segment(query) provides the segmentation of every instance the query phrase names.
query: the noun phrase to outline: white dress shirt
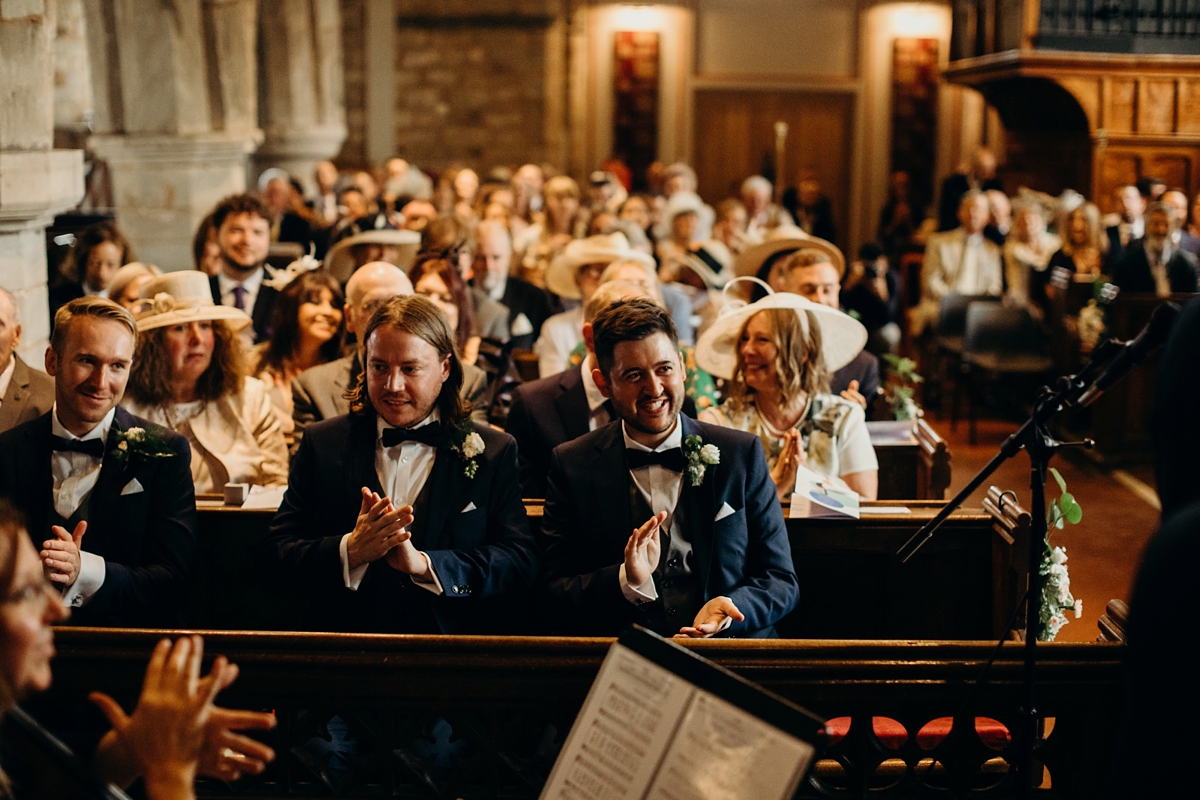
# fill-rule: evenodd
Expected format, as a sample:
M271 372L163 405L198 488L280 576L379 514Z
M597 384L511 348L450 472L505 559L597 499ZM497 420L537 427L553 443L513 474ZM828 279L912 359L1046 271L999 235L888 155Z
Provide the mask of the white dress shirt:
M382 436L385 429L391 427L381 418L377 418L377 435L375 453L376 473L381 487L397 509L414 502L424 487L433 468L436 457L436 447L410 440L386 449L383 445ZM357 590L370 564L363 564L351 569L349 565L348 544L351 533L342 536L339 549L345 586L352 591ZM443 594L443 589L427 555L422 552L433 578L431 582L415 576L410 576L415 584L439 595ZM439 411L435 410L413 428L422 427L440 421Z
M68 451L51 451L51 465L53 485L52 501L55 510L62 518L69 518L95 486L100 475L102 460L85 453ZM106 573L105 559L85 551L80 547L81 567L75 582L64 589L63 602L66 607L77 607L84 605L103 584ZM55 403L52 416L52 434L70 440L90 441L96 439L106 441L115 413L115 408L109 411L99 424L82 437L71 434L59 420Z
M670 470L660 465L652 464L629 471L635 485L654 514L665 511L669 513L659 529L669 531L683 485L683 473ZM656 600L658 596L652 577L643 584L635 586L629 583L623 562L619 570L619 580L623 596L632 603L639 605ZM668 437L655 448L650 448L637 442L629 435L626 423L622 422L622 433L626 449L648 452L659 452L682 447L682 427L677 416L674 428ZM635 520L639 528L647 520Z
M611 422L611 416L605 405L607 398L602 394L591 373L596 368L594 357L588 352L581 367L582 381L589 409L589 431L593 431Z
M7 393L12 378L15 371L16 356L14 352L10 356L8 364L0 373L0 406L2 406L4 397Z
M218 284L221 296L221 305L235 307L235 288L240 286L244 289L243 304L245 313L249 316L253 316L254 306L264 278L265 269L260 267L247 278L240 282L226 275L224 271L218 273Z
M569 358L573 350L583 341L582 328L584 322L582 306L552 316L545 321L533 351L538 357L540 377L547 377L564 371L569 368Z

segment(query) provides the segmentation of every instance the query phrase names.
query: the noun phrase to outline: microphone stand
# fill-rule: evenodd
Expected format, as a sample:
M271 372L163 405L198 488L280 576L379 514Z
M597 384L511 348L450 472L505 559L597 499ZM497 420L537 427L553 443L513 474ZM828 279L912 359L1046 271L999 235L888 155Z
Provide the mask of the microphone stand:
M1072 446L1089 449L1095 445L1091 439L1067 443L1057 441L1049 432L1048 423L1054 414L1076 401L1101 373L1104 367L1122 351L1124 343L1109 338L1096 348L1088 365L1077 374L1061 378L1056 382L1054 390L1044 387L1029 419L1002 444L999 451L939 513L912 536L895 555L905 564L930 540L941 525L1005 462L1024 449L1030 457L1031 519L1028 559L1028 590L1026 596L1023 685L1024 695L1019 730L1015 732L1018 750L1016 768L1018 797L1032 797L1033 757L1037 734L1038 713L1035 707L1035 678L1036 650L1041 601L1041 582L1040 569L1046 543L1047 525L1045 482L1050 459L1058 448Z

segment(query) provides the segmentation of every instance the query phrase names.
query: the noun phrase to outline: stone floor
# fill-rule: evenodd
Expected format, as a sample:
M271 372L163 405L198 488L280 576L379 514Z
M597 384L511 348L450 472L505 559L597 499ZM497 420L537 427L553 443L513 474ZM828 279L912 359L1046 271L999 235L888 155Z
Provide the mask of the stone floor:
M1158 526L1159 511L1130 487L1129 477L1152 484L1151 469L1131 468L1123 475L1102 470L1079 453L1063 452L1053 462L1084 511L1081 523L1053 533L1050 543L1066 547L1073 595L1083 601L1083 615L1060 631L1058 641L1093 641L1098 634L1097 622L1110 598L1128 599L1143 547ZM965 420L960 422L957 432L951 431L948 419L932 415L929 422L948 443L952 457L953 477L947 499L965 485L993 456L1003 441L1019 427L1016 423L992 418L979 420L977 445L969 445ZM1016 492L1022 506L1029 507L1029 461L1024 452L1001 467L988 483ZM986 483L966 504L979 508L986 492ZM1058 498L1058 486L1052 480L1048 482L1048 497Z

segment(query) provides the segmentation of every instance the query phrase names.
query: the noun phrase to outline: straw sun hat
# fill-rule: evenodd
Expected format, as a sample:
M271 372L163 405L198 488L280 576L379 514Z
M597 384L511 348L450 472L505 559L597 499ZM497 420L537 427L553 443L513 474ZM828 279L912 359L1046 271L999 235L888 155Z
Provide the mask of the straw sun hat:
M375 244L386 246L395 246L399 248L399 255L396 265L407 274L415 259L421 244L421 237L419 233L411 230L383 229L372 229L345 238L337 242L327 253L324 263L327 270L340 282L344 284L355 271L356 265L350 249L356 245Z
M725 292L725 306L717 320L702 334L696 346L695 354L698 365L713 375L727 379L733 379L737 361L738 340L745 323L759 312L772 309L788 309L797 312L803 332L807 335L810 318L805 312L811 312L821 331L822 355L827 369L832 372L851 362L864 347L868 334L862 324L839 310L810 301L800 295L789 293L771 293L757 302L748 304L732 298ZM730 282L727 289L737 281L746 279L740 278Z
M213 299L209 276L202 272L193 270L172 272L157 277L141 288L139 306L135 313L139 333L163 327L201 321L224 321L236 332L251 324L251 319L245 312L235 308L216 304Z
M653 258L644 252L632 249L624 235L618 232L606 235L598 235L572 241L564 248L563 252L552 261L545 274L546 288L560 297L570 299L581 299L581 291L575 280L578 270L587 265L601 263L607 265L620 260L635 261L653 270L656 266Z
M844 255L838 247L829 241L808 235L800 228L793 226L782 226L770 232L763 243L748 248L738 255L734 263L733 270L735 275L741 277L757 277L759 271L767 260L782 252L794 252L804 249L816 250L827 254L840 275L844 275L846 263Z

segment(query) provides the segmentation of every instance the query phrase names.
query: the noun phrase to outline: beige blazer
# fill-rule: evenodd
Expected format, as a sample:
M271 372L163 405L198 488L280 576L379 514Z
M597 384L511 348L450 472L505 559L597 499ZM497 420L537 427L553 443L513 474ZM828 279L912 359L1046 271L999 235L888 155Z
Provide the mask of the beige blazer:
M242 392L208 403L200 414L189 420L192 436L223 467L231 483L246 483L265 486L286 485L288 481L288 455L286 443L278 419L273 411L266 385L256 378L246 377ZM142 407L127 399L122 403L132 414L170 428L167 410L164 406ZM213 491L221 491L222 487L212 487ZM208 487L197 487L198 492Z
M0 400L0 433L41 416L50 410L55 400L55 387L54 380L43 372L32 369L14 352L15 366L6 394Z
M950 293L1001 296L1004 291L1004 269L1001 249L988 239L982 238L978 260L973 270L964 270L967 236L962 227L954 230L931 235L927 242L922 272L922 295L920 304L911 313L912 332L914 336L920 335L926 327L936 322L941 298Z

